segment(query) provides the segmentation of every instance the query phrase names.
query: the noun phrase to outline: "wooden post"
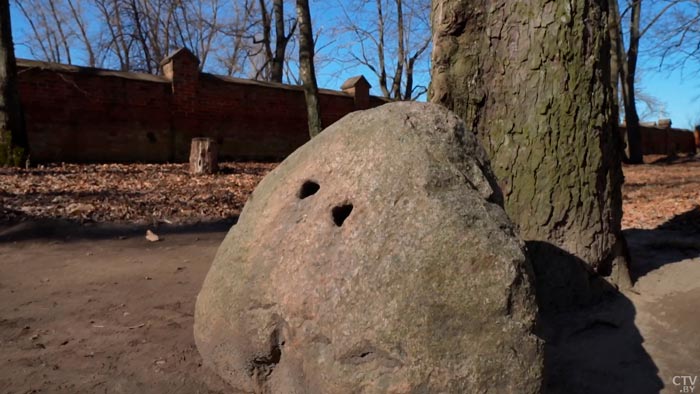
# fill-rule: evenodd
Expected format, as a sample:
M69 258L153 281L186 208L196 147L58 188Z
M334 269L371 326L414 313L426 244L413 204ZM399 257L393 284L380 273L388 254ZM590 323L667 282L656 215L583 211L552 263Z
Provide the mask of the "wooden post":
M211 174L218 171L218 148L215 140L208 138L193 138L191 142L190 161L190 173L194 175L207 174Z

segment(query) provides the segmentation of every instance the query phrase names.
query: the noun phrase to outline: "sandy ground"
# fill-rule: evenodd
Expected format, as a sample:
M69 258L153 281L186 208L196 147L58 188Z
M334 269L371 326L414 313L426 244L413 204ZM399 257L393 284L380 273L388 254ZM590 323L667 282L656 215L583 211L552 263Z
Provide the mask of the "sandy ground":
M545 349L545 362L550 372L546 393L571 394L606 393L697 393L700 389L700 377L691 391L680 391L685 388L674 384L674 376L700 376L700 314L700 235L666 230L626 230L626 235L632 251L634 275L637 279L633 288L612 296L604 302L578 312L559 315L553 318L554 332L549 336Z
M231 393L231 388L202 366L192 336L194 300L230 221L209 226L159 228L162 241L151 243L144 238L145 227L107 225L51 227L25 222L14 228L0 227L0 394L33 393ZM546 393L659 393L700 392L700 377L690 392L676 376L700 376L700 232L693 220L700 187L700 165L680 168L648 166L625 170L628 177L625 206L635 202L659 206L652 216L639 215L643 207L637 204L635 216L627 214L626 233L634 259L635 287L586 310L553 317L544 356L549 369ZM683 185L680 189L666 183L672 174ZM644 177L657 172L662 181Z
M55 236L0 243L0 393L228 393L232 390L204 367L193 343L192 331L194 300L225 231L199 233L162 234L162 241L150 244L141 234L130 236L84 233L65 238ZM553 372L548 383L548 393L677 393L681 389L673 384L673 376L700 376L700 314L697 310L700 304L700 239L697 235L681 236L677 232L636 230L627 233L636 258L645 260L635 287L589 310L557 317L558 332L548 342L546 353Z
M11 243L0 243L0 393L227 393L231 390L218 378L201 366L201 359L194 345L192 332L194 301L217 248L225 232L164 235L163 241L151 244L141 236L120 239L116 236L96 239L32 239Z

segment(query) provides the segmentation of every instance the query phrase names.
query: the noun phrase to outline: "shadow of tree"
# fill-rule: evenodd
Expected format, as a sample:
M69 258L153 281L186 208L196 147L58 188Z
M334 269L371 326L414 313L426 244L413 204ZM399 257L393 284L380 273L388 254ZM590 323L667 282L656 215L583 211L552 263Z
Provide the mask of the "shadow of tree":
M631 273L634 282L648 273L665 265L675 263L700 256L700 205L685 212L675 216L652 230L638 229L630 229L622 231L627 240L632 258Z
M664 386L658 375L658 368L642 345L643 338L635 324L636 311L632 302L623 294L598 275L588 270L583 261L563 250L547 242L531 241L526 243L530 256L540 256L533 262L540 315L536 332L545 342L545 377L544 394L588 394L627 393L631 394L658 393Z
M675 216L657 227L657 229L662 230L682 231L688 233L693 233L700 236L700 206L697 205L686 212Z
M698 156L690 154L690 155L687 154L683 155L679 155L663 156L647 163L647 164L660 165L667 165L682 164L695 161L698 161Z

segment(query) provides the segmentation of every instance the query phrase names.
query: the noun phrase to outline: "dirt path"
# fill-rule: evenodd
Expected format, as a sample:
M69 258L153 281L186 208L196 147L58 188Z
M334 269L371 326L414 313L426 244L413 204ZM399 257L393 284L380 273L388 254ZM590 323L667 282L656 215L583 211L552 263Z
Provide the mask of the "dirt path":
M231 393L231 389L202 366L192 338L192 316L195 298L224 232L165 235L162 242L149 243L140 235L122 239L102 234L100 239L57 240L31 239L18 242L0 242L0 393ZM633 289L587 311L558 317L559 330L547 346L546 352L554 371L547 393L679 393L682 388L674 384L673 376L700 376L700 312L700 236L654 230L635 230L627 232L637 265L639 279Z
M85 240L72 242L36 240L0 244L0 393L219 393L230 392L220 379L204 369L193 342L192 331L194 301L217 248L226 233L213 233L166 236L163 242L149 243L142 236L125 239Z
M700 393L700 256L700 233L684 234L680 232L655 230L635 233L631 237L635 260L652 265L644 267L649 271L639 278L633 289L625 293L634 304L637 310L635 322L645 341L644 348L651 356L659 371L658 376L666 383L662 393ZM696 379L692 391L687 391L684 385L676 384L682 381L674 376L690 376Z
M700 373L700 313L700 259L691 259L665 266L641 279L635 288L637 292L628 294L638 311L635 322L645 340L644 347L651 356L659 370L659 376L665 383L664 393L679 393L684 388L674 376L689 376L699 379ZM693 393L700 391L700 381L695 380Z

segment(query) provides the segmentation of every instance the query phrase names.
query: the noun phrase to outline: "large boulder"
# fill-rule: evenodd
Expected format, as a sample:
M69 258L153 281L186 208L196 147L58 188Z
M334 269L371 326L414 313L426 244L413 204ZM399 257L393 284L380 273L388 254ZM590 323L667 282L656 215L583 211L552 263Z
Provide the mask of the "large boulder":
M373 393L538 393L542 377L542 345L532 333L536 310L531 271L513 227L502 208L502 196L489 167L487 156L475 137L455 115L433 104L396 103L346 116L288 157L259 184L247 203L238 222L223 241L196 303L195 338L203 360L236 388L248 393L320 394Z

